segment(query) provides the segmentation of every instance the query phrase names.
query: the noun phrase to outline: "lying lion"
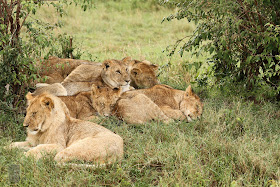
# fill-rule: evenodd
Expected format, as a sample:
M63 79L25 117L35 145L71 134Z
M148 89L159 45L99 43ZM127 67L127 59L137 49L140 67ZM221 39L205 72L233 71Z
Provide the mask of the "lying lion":
M82 65L76 68L61 84L67 89L67 95L73 95L79 92L84 91L90 91L92 84L102 87L107 86L113 89L116 88L122 87L124 91L129 89L130 85L130 78L128 69L125 63L121 61L112 59L110 60L106 60L98 67L90 65Z
M30 93L27 97L29 104L23 126L27 127L27 137L25 142L13 142L10 147L16 147L28 150L26 153L27 156L33 156L38 159L42 157L44 152L47 153L55 152L55 156L54 159L59 162L65 162L76 159L86 161L91 161L99 164L116 162L115 161L122 158L123 154L123 140L120 136L101 126L91 122L80 120L70 117L69 112L65 104L58 97L48 94L44 94L34 97Z
M114 107L111 113L121 119L129 123L137 123L141 124L153 120L161 120L168 123L171 119L175 119L191 121L196 119L200 117L203 109L203 105L198 96L194 94L190 85L185 91L177 90L165 85L157 85L153 87L148 89L134 90L123 93L117 102L111 101L110 99L104 100L98 100L101 96L107 93L100 90L95 94L96 99L93 105L99 113L102 113L102 104L109 101Z
M99 63L87 61L88 60L70 59L64 59L56 57L51 56L49 59L44 61L40 63L38 63L39 69L39 75L42 77L46 77L46 83L50 84L57 83L61 83L73 70L79 66L79 65L84 64L95 66L101 65Z

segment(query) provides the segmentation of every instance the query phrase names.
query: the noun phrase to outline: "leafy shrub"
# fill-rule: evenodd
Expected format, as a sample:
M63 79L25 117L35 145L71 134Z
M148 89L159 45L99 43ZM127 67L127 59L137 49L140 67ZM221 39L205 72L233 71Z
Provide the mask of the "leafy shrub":
M0 81L0 97L1 101L6 102L9 106L16 107L20 104L31 82L40 79L37 74L38 65L42 56L54 55L65 58L69 57L78 58L81 56L80 50L75 57L72 53L74 49L70 43L70 37L66 35L55 36L52 32L53 28L61 25L55 24L45 23L38 19L30 17L30 15L35 14L38 8L45 4L51 5L56 8L57 12L59 12L62 17L63 13L63 5L74 3L79 4L85 11L91 4L91 0L78 0L53 2L16 0L18 1L0 1L0 72L1 76ZM21 32L23 28L25 32Z
M226 1L210 0L202 0L194 1L186 0L182 3L177 1L176 5L180 9L175 13L164 19L169 21L175 18L179 20L184 19L195 22L197 27L193 34L188 40L184 39L180 40L175 44L175 48L180 47L179 51L181 55L186 51L189 51L196 55L200 55L202 50L211 53L211 61L213 65L211 65L217 80L222 81L226 78L227 82L240 82L244 83L244 88L249 89L253 89L265 84L273 90L274 96L278 96L280 89L280 23L280 1L274 0L248 0L244 1L240 0L230 0ZM175 50L170 51L173 55Z

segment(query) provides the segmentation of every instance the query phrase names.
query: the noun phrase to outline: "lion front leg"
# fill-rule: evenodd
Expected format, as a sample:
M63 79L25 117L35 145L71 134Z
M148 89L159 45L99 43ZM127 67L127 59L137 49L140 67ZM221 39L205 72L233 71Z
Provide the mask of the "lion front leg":
M55 153L59 152L65 148L62 145L58 144L41 144L31 149L27 152L24 154L27 156L31 156L35 158L36 159L41 159L44 154Z
M7 146L6 148L10 148L8 149L15 148L19 148L24 150L27 151L32 148L32 144L31 146L30 142L26 141L22 142L14 142Z
M185 120L186 118L186 117L181 110L172 109L170 106L161 106L160 108L166 116L167 116L172 119L181 120Z
M95 120L99 118L98 116L93 115L91 116L87 116L89 117L82 118L82 120L89 121Z

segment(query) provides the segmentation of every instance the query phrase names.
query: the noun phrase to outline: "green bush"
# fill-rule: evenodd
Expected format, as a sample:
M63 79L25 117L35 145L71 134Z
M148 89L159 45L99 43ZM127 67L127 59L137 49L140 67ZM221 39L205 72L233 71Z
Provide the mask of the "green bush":
M280 86L280 65L279 61L280 57L280 1L274 0L226 0L219 1L217 0L200 0L194 1L186 0L182 3L175 3L179 8L176 14L173 14L166 18L167 21L174 19L186 19L190 22L192 21L196 23L197 27L192 36L188 37L187 41L184 39L177 42L175 48L179 47L179 51L181 55L186 51L191 52L196 55L200 55L203 50L211 54L210 64L218 81L226 82L230 84L233 82L242 82L244 89L251 90L260 87L264 85L268 85L274 96L279 96ZM172 55L175 50L170 51Z
M60 24L56 23L55 24L45 23L39 19L36 19L29 15L36 14L37 9L41 7L44 4L55 7L61 16L63 15L63 5L72 3L79 4L84 11L91 6L91 0L79 0L55 2L33 1L28 1L20 0L15 2L11 1L0 1L0 72L1 76L0 81L0 100L12 108L21 105L24 95L33 81L41 78L37 74L37 70L41 57L47 57L50 55L55 55L59 57L70 58L79 58L82 52L78 51L75 56L73 53L74 48L70 42L70 37L67 34L56 36L52 33L53 28L60 26ZM21 32L23 28L25 32Z

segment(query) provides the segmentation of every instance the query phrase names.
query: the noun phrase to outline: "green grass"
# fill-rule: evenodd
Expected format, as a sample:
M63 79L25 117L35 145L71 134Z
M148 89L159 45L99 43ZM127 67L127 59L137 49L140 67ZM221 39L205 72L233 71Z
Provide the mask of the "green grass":
M201 120L189 123L178 121L168 124L154 122L143 125L129 125L112 118L102 118L95 122L115 132L123 137L125 154L121 164L116 164L103 168L95 169L63 167L56 164L52 159L52 155L48 155L44 159L37 161L25 157L20 150L7 150L3 148L12 141L24 140L26 136L22 127L23 117L7 111L0 111L0 177L0 186L10 186L9 173L11 164L20 164L20 180L17 186L147 186L151 185L170 186L274 186L279 185L280 169L280 128L280 109L279 104L262 101L257 104L243 99L239 96L226 95L226 98L222 92L201 87L195 89L204 102L204 112ZM65 25L55 33L66 32L74 37L74 41L82 50L87 52L81 57L89 60L91 54L98 62L110 58L120 59L126 56L131 56L136 59L146 59L154 63L161 65L168 63L169 59L162 51L176 40L191 33L195 25L182 21L168 22L161 23L162 18L169 15L172 11L164 8L142 9L133 8L129 3L123 4L113 1L102 3L98 1L95 9L84 12L72 6L67 8L68 15L60 19L50 8L40 11L41 16L53 22L60 20ZM181 58L176 54L172 59L172 65L160 74L160 81L176 88L184 89L189 81L193 80L192 72L187 72L180 66L186 62L192 62L196 59L186 54ZM203 61L205 57L198 58Z

